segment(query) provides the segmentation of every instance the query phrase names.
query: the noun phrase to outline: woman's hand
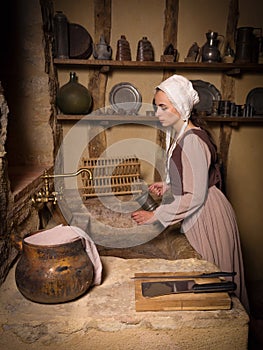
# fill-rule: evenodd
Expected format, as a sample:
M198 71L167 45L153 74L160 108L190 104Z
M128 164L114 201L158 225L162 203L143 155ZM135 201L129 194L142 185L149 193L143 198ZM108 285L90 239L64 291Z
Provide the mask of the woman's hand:
M154 213L152 212L141 210L140 211L136 211L131 214L132 219L135 220L138 225L147 224L151 224L156 221L154 217Z
M149 191L158 196L162 196L167 190L168 189L168 185L164 182L159 182L155 183L149 186Z

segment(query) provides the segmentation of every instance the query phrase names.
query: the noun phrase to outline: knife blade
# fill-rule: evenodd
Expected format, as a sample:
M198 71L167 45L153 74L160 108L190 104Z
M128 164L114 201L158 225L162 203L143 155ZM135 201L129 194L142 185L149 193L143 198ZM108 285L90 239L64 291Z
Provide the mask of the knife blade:
M199 284L192 280L180 280L182 281L174 280L169 281L161 282L143 282L141 286L142 290L142 295L145 297L153 297L172 294L187 293L201 293L222 292L228 292L233 291L237 288L236 283L229 281L215 282Z
M131 278L136 280L140 279L156 279L154 278L161 279L170 279L168 278L177 279L185 279L190 278L188 279L197 278L209 278L228 277L234 277L236 274L236 272L226 272L222 271L224 272L219 272L205 273L199 274L193 275L195 274L189 275L157 275L159 274L146 276L145 275L139 276L135 276Z

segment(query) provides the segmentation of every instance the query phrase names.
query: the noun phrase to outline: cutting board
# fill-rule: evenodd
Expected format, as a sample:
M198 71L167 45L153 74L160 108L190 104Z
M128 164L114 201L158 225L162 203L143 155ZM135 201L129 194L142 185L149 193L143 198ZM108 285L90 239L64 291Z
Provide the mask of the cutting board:
M226 292L200 293L188 293L172 294L153 297L144 297L142 293L142 282L162 282L169 281L173 279L171 276L189 276L201 274L201 272L196 272L179 273L169 272L135 273L134 277L135 289L135 307L136 311L164 311L189 310L227 310L231 309L231 296ZM217 278L192 278L191 276L190 280L194 280L197 283L205 283L220 282L221 279ZM160 278L154 276L163 276Z

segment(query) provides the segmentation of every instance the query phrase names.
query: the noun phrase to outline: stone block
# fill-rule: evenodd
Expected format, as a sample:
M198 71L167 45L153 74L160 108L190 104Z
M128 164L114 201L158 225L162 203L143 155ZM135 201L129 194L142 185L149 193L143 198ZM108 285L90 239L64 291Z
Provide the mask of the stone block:
M142 350L154 349L165 350L185 350L189 349L206 350L243 350L247 349L248 329L248 316L240 302L236 297L232 297L233 305L232 310L139 312L135 312L134 273L166 271L188 272L192 271L205 272L219 271L214 265L205 261L192 258L173 261L161 259L124 259L113 257L103 257L102 261L104 269L103 283L90 289L87 294L77 300L67 303L52 305L34 303L24 298L16 288L14 275L15 267L10 271L7 279L0 289L0 347L6 350L17 349L23 350L38 349L60 350L73 349L84 350L88 349L101 350L109 349Z

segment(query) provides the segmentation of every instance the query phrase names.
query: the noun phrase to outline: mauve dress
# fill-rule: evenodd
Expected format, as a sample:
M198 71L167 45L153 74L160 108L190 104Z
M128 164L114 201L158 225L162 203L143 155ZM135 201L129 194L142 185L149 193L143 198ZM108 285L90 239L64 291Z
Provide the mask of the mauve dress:
M177 144L172 154L169 171L171 188L174 200L170 203L166 204L161 204L154 212L155 216L161 223L165 227L178 222L182 222L181 229L193 247L204 259L217 265L221 271L235 271L237 274L234 280L237 284L237 288L235 293L240 300L248 312L249 309L247 295L244 279L244 271L239 232L234 211L231 205L225 196L217 186L220 182L220 174L217 165L217 160L216 149L210 141L205 131L199 128L195 128L187 131L177 140Z

